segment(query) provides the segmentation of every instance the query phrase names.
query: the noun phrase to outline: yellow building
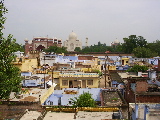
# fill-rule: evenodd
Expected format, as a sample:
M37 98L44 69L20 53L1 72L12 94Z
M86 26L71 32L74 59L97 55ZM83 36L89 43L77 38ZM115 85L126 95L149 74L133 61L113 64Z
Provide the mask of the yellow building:
M116 70L116 66L112 65L113 66L108 66L106 67L110 70Z
M16 66L22 71L34 72L34 68L37 68L38 62L37 64L37 59L28 59L22 58L18 59L18 57L15 62L13 64Z
M100 59L99 61L98 57L94 57L94 59L93 60L89 60L82 64L85 65L91 65L91 68L94 69L101 70Z
M87 67L81 68L81 71L86 72L92 72L92 70L97 70L101 71L100 59L99 61L98 57L94 57L94 59L92 60L88 60L84 62L86 63L81 62L83 63L81 64L85 66L86 65L90 66L90 68L85 68Z
M59 73L62 71L52 71L54 72L50 71L47 73L52 76L53 74L53 78L59 78Z
M81 68L81 71L84 72L91 72L92 70L92 68Z
M96 73L82 73L76 72L78 73L59 73L59 81L60 89L65 88L79 88L77 87L84 88L98 88L99 86L99 75Z
M129 61L129 58L122 58L122 65L128 65Z

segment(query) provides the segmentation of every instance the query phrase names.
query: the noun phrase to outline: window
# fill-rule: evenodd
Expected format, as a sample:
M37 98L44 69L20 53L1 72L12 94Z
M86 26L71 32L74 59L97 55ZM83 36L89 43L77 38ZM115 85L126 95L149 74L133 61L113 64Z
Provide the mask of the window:
M87 80L87 85L93 85L93 80Z
M62 86L68 86L68 80L62 80Z

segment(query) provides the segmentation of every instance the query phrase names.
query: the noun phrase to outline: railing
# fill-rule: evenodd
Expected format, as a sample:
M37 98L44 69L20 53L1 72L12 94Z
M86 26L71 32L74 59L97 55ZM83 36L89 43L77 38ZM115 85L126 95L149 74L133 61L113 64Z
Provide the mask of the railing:
M112 107L110 108L98 107L75 107L77 108L70 107L64 108L66 107L61 107L57 108L53 107L46 107L46 111L62 112L76 112L81 111L96 112L115 112L119 111L119 108L115 107L116 108Z
M41 113L41 115L36 119L39 120L43 120L43 119L47 113L46 109L45 111Z

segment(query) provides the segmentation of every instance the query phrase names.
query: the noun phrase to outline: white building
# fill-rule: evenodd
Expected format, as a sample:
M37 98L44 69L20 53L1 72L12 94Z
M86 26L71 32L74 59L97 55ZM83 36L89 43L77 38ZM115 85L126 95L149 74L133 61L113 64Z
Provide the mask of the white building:
M116 38L117 39L113 42L111 42L111 46L113 47L117 47L115 46L120 45L120 43L118 39Z
M77 37L76 33L72 32L69 34L69 39L65 41L64 42L64 47L67 47L67 51L74 51L76 47L80 47L80 49L82 49L82 45L81 41L77 39Z

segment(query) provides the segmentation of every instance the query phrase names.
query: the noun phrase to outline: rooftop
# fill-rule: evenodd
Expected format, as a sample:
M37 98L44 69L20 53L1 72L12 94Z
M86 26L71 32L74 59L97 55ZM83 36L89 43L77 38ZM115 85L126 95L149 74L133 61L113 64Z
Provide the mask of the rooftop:
M112 119L112 116L113 112L91 112L79 111L76 116L76 119L74 120L98 120L107 119L105 120L109 119ZM119 112L115 112L113 113L117 113Z
M58 90L54 90L54 93L52 95L51 94L47 100L46 99L45 105L49 105L49 102L53 102L53 105L58 105L58 100L60 96L61 98L61 105L69 105L70 98L77 97L85 92L90 92L88 93L92 94L92 98L96 101L100 101L100 89L102 88L79 88L81 89L75 88L65 88L67 89ZM72 91L71 90L76 92L76 94L74 93L75 94L70 93L72 94L65 94L65 91L70 91L68 90Z
M138 120L143 120L144 118L144 106L147 105L148 107L148 114L146 116L148 120L159 120L160 116L160 104L150 104L140 103L142 104L137 104L138 106ZM130 107L134 110L135 110L135 104L133 103L129 105L131 106Z
M23 94L17 96L19 97L15 98L14 95L16 93L12 92L10 96L12 102L13 101L24 101L35 102L39 101L39 96L43 94L48 90L46 89L42 89L34 88L30 88L28 89L27 87L27 91Z
M47 112L47 114L45 116L43 120L73 120L74 118L75 113L71 113L59 112Z

